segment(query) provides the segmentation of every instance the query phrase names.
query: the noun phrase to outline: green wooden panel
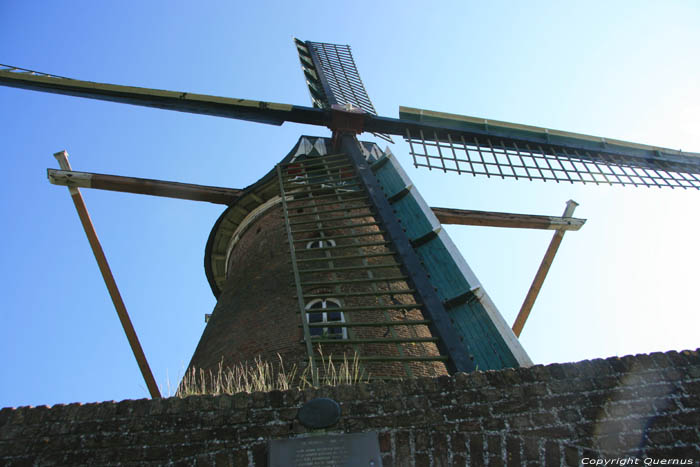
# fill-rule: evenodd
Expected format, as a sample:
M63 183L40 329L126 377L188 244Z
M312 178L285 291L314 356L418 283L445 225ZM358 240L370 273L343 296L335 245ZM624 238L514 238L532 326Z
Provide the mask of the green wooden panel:
M450 315L454 320L454 324L459 334L469 342L475 355L474 359L478 370L500 369L520 366L503 339L497 338L486 339L484 336L500 335L480 303L470 305L464 304L450 309Z
M464 276L459 270L452 255L447 249L438 236L432 240L420 246L415 249L420 258L421 258L426 269L430 275L434 285L438 290L438 294L443 301L459 296L470 291L472 287Z
M386 196L389 198L396 194L405 188L406 184L398 171L392 170L391 163L393 158L388 156L384 156L372 165L379 168L375 170L375 174L379 180Z
M518 366L515 359L481 303L475 300L470 303L466 303L450 308L449 312L459 333L468 342L473 353L475 361L481 370ZM438 237L416 248L417 252L437 289L437 293L443 301L463 294L471 290L471 286L465 277L460 272L452 254L445 247L444 243Z
M424 266L441 300L445 301L467 294L475 287L481 287L477 281L432 212L415 188L405 190L413 184L393 156L389 155L382 158L374 165L375 173L386 195L390 199L403 191L404 195L392 200L392 205L410 240L420 239L431 232L439 233L431 239L414 247ZM489 300L481 301L473 295L470 300L450 308L448 313L455 328L466 344L465 352L469 351L473 356L475 363L480 370L497 369L531 363L513 335L508 342L504 334L512 333ZM486 309L491 306L491 313ZM472 279L470 284L469 273Z
M414 197L409 194L391 204L395 210L398 218L399 218L404 229L410 240L416 240L433 231L434 227L423 213L416 201Z

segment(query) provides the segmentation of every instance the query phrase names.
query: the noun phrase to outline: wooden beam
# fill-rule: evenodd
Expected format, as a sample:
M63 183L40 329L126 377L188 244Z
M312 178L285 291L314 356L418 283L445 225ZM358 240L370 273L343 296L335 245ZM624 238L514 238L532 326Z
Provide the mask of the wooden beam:
M230 205L240 197L243 190L141 178L62 170L48 169L48 178L51 183L62 186L99 189L209 202L217 204ZM587 220L565 217L507 213L432 207L433 212L441 223L449 224L555 230L579 230Z
M282 125L285 121L326 126L328 119L324 110L302 106L198 94L187 92L162 90L84 81L66 78L9 66L0 66L0 85L36 91L60 94L120 103L184 112L246 120L262 123Z
M78 188L70 185L68 188L85 232L114 305L130 346L152 398L156 399L161 397L160 393L126 308L93 225L81 194ZM67 151L61 151L54 154L60 165L65 171L71 171Z
M567 216L563 217L492 212L433 207L431 209L442 224L449 224L520 228L554 230L570 230L574 231L578 230L585 224L586 220L569 217Z
M207 186L149 179L64 170L47 169L49 182L58 185L80 188L90 188L133 193L198 201L204 201L219 204L229 205L239 198L243 190Z
M564 236L565 231L562 229L555 232L530 288L512 327L514 334L519 337L532 308L550 268L553 260ZM574 200L569 200L563 214L564 218L570 217L578 204Z

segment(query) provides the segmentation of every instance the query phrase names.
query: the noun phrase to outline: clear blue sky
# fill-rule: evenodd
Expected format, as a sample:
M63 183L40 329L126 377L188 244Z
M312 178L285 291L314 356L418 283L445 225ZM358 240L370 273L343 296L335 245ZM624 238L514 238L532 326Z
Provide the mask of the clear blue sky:
M305 105L311 105L291 38L351 44L365 85L380 115L396 117L400 105L522 123L700 152L700 60L700 5L696 2L469 2L294 2L152 2L48 2L9 0L0 2L0 62L86 80ZM48 184L45 168L57 166L51 154L66 148L76 170L241 188L257 180L288 152L300 134L327 135L326 129L290 124L278 127L4 88L0 88L0 138L5 177L0 187L1 250L0 259L0 407L140 398L147 394L66 189ZM391 147L432 206L560 215L568 198L581 203L575 215L589 220L581 231L567 234L520 341L536 363L563 362L616 355L698 347L700 323L697 291L700 250L698 243L700 193L482 179L413 169L403 141ZM156 378L164 393L176 385L204 329L204 316L215 304L203 271L204 242L222 208L216 205L83 189L87 205ZM512 324L551 237L551 232L451 226L449 231L507 321Z

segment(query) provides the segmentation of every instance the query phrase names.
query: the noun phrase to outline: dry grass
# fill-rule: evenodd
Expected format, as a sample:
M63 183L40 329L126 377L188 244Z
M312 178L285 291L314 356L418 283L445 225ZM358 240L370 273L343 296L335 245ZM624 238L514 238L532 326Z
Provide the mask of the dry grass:
M313 387L313 380L310 363L297 377L298 371L296 365L286 368L280 355L276 366L258 357L251 363L247 362L238 364L231 367L224 367L221 361L216 372L192 368L184 376L175 394L176 397L186 397L192 395L209 395L232 394L244 392L249 393L260 391L265 392L276 390L286 391L293 388L302 389ZM322 361L316 365L315 370L320 386L335 386L368 382L369 378L360 367L359 359L356 353L351 360L345 354L341 363L335 363L331 357L327 359L321 354Z

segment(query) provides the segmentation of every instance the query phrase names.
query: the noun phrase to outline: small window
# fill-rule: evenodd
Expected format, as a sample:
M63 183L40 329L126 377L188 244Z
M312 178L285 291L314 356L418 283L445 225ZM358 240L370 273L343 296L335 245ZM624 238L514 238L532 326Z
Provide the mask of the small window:
M336 327L330 326L334 323L344 323L345 321L343 312L339 311L333 311L334 308L341 308L340 302L334 298L316 299L308 303L305 310L310 311L306 314L309 324L328 323L328 327L322 326L308 328L312 337L336 339L347 339L347 328L343 327Z
M307 176L305 175L295 175L288 180L289 183L294 184L300 185L301 184L305 184L309 181L307 181Z
M331 239L327 239L319 238L320 239L315 239L307 243L306 247L307 249L322 248L335 247L336 245L335 241Z

